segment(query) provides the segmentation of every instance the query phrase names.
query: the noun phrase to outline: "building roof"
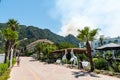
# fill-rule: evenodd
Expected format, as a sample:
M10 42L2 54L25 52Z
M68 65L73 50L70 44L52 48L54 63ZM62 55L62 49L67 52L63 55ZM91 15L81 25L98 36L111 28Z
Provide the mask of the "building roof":
M66 50L68 51L66 52L71 52L72 49L73 49L74 52L79 53L86 53L86 49L84 48L67 48L67 49L62 49L53 51L52 53L64 53L65 51Z
M52 44L53 44L55 43L47 39L40 39L38 40L37 40L33 42L26 46L28 50L33 50L36 44L40 42Z
M120 45L118 44L113 43L109 43L109 44L104 45L95 49L99 50L113 50L120 49Z

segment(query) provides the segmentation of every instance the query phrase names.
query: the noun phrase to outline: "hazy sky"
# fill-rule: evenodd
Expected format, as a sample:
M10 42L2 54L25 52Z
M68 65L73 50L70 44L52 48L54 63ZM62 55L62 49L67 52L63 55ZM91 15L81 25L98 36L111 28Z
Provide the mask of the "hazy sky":
M53 32L59 34L63 36L65 36L69 34L77 35L77 29L82 29L86 26L90 26L91 29L98 28L100 28L99 34L102 34L106 36L115 37L120 36L120 0L1 0L0 7L0 22L3 23L7 22L9 18L13 18L17 20L18 20L19 23L23 25L32 25L43 29L45 28L49 29Z

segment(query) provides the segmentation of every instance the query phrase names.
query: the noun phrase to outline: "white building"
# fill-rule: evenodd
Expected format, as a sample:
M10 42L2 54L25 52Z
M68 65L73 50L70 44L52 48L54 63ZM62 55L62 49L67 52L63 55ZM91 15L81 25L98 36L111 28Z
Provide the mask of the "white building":
M103 38L102 45L101 44L100 40L99 39L95 40L91 43L92 51L93 49L93 54L97 53L96 52L95 48L96 50L96 48L109 43L115 43L120 44L120 37L112 38L106 37L108 38Z
M92 50L93 50L92 54L95 54L96 52L95 48L96 50L96 48L109 43L115 43L120 44L120 37L111 38L109 37L105 37L107 38L103 38L102 44L101 46L101 42L100 39L97 39L91 42L90 42ZM85 42L84 45L82 42L81 45L83 47L85 46ZM80 44L79 43L79 45L80 45Z

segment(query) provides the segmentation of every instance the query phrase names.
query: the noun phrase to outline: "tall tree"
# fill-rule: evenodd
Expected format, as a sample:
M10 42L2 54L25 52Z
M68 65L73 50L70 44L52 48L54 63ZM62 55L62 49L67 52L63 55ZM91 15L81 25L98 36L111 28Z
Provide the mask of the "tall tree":
M8 27L14 32L15 31L19 28L19 23L16 21L18 20L10 19L9 20L7 23ZM12 48L12 46L15 42L16 39L14 39L10 41L10 45ZM13 47L14 47L14 46L13 45Z
M79 34L78 34L77 38L78 37L80 41L82 41L86 42L87 55L89 58L90 63L91 67L91 71L90 69L91 72L94 71L94 65L92 59L91 50L92 52L91 47L89 41L93 41L95 37L95 36L98 32L98 29L89 30L91 29L87 26L86 27L85 26L83 30L78 29Z
M19 27L19 23L16 21L18 20L10 19L9 20L7 23L8 27L12 29L10 30L17 31L15 30Z
M18 22L17 21L13 19L9 19L9 21L7 23L8 28L2 30L2 33L4 38L6 42L5 43L5 58L4 63L6 63L8 55L9 55L10 51L10 50L13 46L14 49L14 45L16 41L18 38L18 32L16 30L18 27Z
M2 32L2 34L6 42L5 43L5 56L4 63L6 63L9 51L10 51L10 41L15 40L18 38L18 34L15 30L14 32L9 28L5 29L3 29Z

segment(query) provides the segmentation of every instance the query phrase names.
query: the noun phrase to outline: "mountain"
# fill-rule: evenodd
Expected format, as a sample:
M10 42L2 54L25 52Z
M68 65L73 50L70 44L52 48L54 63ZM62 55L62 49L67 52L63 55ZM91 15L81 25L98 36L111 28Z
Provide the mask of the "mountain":
M65 42L69 42L70 43L78 46L79 42L79 40L75 37L72 35L71 34L65 37L58 35L52 32L48 29L41 29L37 27L32 26L20 25L19 30L18 28L19 36L19 40L26 38L28 38L26 42L23 42L23 45L31 43L33 41L40 39L48 39L54 42L55 43ZM3 23L0 23L0 29L5 28L7 25Z
M66 42L72 43L78 46L78 45L80 41L75 37L71 34L69 34L69 35L65 37Z

